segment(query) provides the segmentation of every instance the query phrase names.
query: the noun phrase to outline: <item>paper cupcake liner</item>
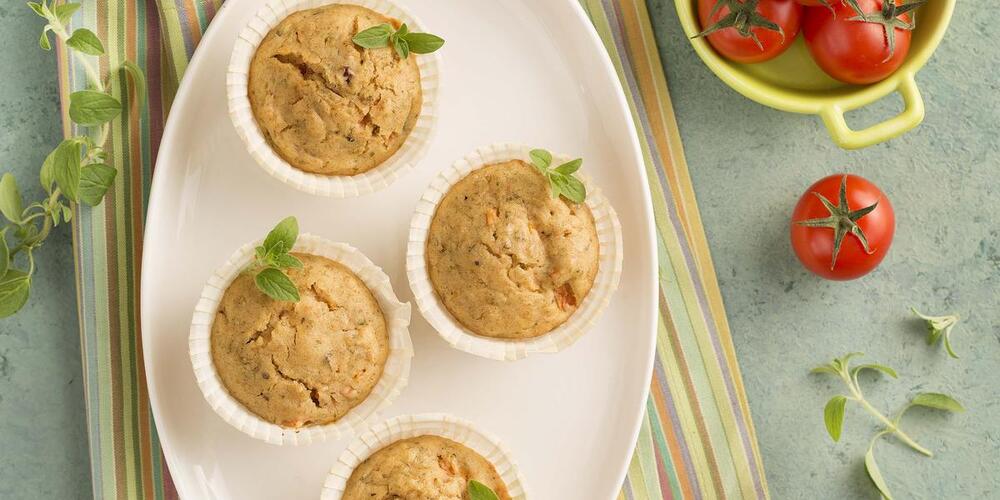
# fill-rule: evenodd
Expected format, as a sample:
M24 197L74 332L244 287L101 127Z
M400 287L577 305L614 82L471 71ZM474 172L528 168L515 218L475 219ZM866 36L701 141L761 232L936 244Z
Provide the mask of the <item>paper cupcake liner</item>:
M590 208L595 221L599 243L599 269L592 288L578 308L567 321L550 332L538 337L521 341L498 339L480 336L468 330L454 319L433 289L426 265L425 248L431 222L438 204L453 185L473 171L483 166L517 159L530 163L529 153L532 148L522 145L497 144L479 149L442 171L431 183L418 203L410 226L406 268L408 279L418 307L425 318L449 344L460 350L491 359L510 361L522 359L530 354L558 352L572 344L586 333L596 321L618 287L622 271L623 245L621 227L618 217L606 198L587 178L582 177L588 193L585 203ZM553 163L558 164L572 159L564 155L554 155Z
M261 131L254 117L248 95L248 79L252 59L260 43L270 30L292 13L299 11L331 4L349 4L363 6L406 23L412 31L427 31L417 19L397 4L384 0L269 0L257 12L240 33L235 43L227 75L228 110L238 134L244 142L249 153L264 170L281 181L307 193L337 198L352 197L372 193L388 186L410 169L425 154L436 126L438 111L441 56L437 53L415 56L420 73L423 101L416 124L399 150L383 163L366 172L352 176L327 176L305 172L292 166L273 150Z
M360 464L375 452L399 440L425 435L434 435L446 438L462 444L475 451L492 463L506 486L513 500L522 500L526 498L525 483L511 454L501 442L491 435L476 428L472 423L447 414L428 413L424 414L399 416L374 426L356 438L352 444L342 453L337 462L331 469L324 484L321 496L321 500L340 500L352 473Z
M387 324L389 340L389 352L381 377L367 398L334 423L295 429L285 428L265 420L250 412L227 391L216 370L211 355L211 330L222 296L233 281L254 259L254 250L262 241L246 245L233 254L225 264L211 277L204 288L193 316L189 339L189 353L199 387L211 408L229 424L252 437L277 445L304 445L342 437L360 431L397 397L408 382L413 349L408 329L411 313L411 305L399 301L386 274L359 251L346 244L334 243L313 235L303 234L298 239L292 251L325 257L344 265L361 279L377 299Z

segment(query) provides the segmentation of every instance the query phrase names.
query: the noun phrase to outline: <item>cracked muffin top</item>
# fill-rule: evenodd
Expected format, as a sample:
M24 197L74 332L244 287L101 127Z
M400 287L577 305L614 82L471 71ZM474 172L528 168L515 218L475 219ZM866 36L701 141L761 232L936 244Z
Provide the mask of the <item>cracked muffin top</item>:
M433 435L424 435L395 442L375 452L355 469L348 480L342 500L381 500L394 499L431 500L460 500L467 499L468 482L474 479L491 488L501 500L510 500L506 486L490 462L472 449L446 438Z
M334 4L291 14L270 31L260 44L252 60L249 75L248 94L254 116L263 134L276 153L295 168L317 174L335 176L357 175L374 168L392 156L403 144L414 126L421 109L422 99L419 70L414 57L401 60L391 48L365 49L352 43L352 37L362 30L387 23L398 29L400 22L361 6Z
M224 293L212 327L211 350L214 366L227 391L248 410L264 420L289 428L333 423L366 398L380 379L389 349L387 325L377 300L361 279L341 264L320 256L295 254L305 265L300 269L289 269L287 273L300 292L301 299L296 303L272 300L257 289L252 273L244 273L237 277Z
M537 337L551 331L569 318L592 287L598 270L599 244L593 216L586 205L552 197L548 180L532 166L516 160L486 166L473 171L454 185L439 203L430 226L426 247L426 260L432 286L451 315L466 328L481 336L515 340Z

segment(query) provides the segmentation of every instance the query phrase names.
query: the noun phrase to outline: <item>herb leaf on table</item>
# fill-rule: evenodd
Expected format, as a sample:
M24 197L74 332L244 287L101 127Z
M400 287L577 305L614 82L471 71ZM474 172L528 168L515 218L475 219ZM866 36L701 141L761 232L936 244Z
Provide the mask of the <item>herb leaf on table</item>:
M912 312L926 323L928 334L927 341L928 345L935 345L939 340L943 342L946 351L951 358L960 358L953 349L950 340L950 335L954 326L958 323L960 319L958 315L931 316L922 314L916 308L911 308Z

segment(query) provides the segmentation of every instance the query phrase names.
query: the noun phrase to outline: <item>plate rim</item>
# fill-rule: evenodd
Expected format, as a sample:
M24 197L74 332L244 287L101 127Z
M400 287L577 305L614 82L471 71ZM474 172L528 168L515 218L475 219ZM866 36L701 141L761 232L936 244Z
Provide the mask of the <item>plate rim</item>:
M658 252L649 180L634 118L622 82L607 50L587 12L578 0L560 0L561 8L570 10L574 16L571 29L583 29L591 45L586 49L595 53L604 77L610 80L616 100L615 107L624 114L631 154L630 167L636 170L641 186L641 200L632 201L642 203L645 222L641 235L646 242L649 269L656 270ZM152 269L150 253L144 250L151 247L154 231L149 229L158 226L159 210L153 209L163 203L160 195L167 178L167 160L171 155L168 149L160 147L153 170L143 229L143 254L140 269ZM168 432L162 432L157 422L162 415L160 400L151 396L157 392L158 380L153 375L153 355L143 354L143 366L153 422L159 437L160 447L169 470L178 470L179 466ZM647 324L645 355L643 370L647 379L651 379L656 351L658 307L655 295L659 288L657 273L653 272L645 280L646 293L650 293L652 306L646 319L639 322ZM642 396L633 411L629 453L617 467L616 481L611 492L607 492L606 498L616 498L621 489L635 449L651 388L647 382L642 389ZM235 1L224 2L210 23L185 68L185 73L201 65L209 46L215 43L218 31L216 19L229 13ZM140 332L152 330L150 316L141 312L153 305L148 303L152 294L146 272L140 275ZM194 87L192 80L182 77L171 106L174 110L189 99ZM177 113L169 113L160 140L161 145L173 142L179 131ZM188 498L187 483L173 482L180 498ZM143 353L152 352L152 339L142 334Z

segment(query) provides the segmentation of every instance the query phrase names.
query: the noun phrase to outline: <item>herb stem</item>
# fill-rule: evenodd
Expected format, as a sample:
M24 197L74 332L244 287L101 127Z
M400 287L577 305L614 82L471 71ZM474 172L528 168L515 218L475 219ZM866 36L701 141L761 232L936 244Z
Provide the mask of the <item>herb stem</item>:
M80 63L84 70L87 79L96 91L106 93L106 88L97 70L87 55L70 49L68 52ZM64 43L72 36L67 32L66 28L58 18L53 15L49 20L53 33ZM109 134L109 123L105 123L100 126L95 143L99 146L105 143Z
M844 376L845 380L855 400L871 414L886 426L886 432L893 434L903 442L918 452L929 457L933 457L933 452L922 446L916 442L897 426L897 424L890 420L883 414L866 400L857 384L848 376Z

